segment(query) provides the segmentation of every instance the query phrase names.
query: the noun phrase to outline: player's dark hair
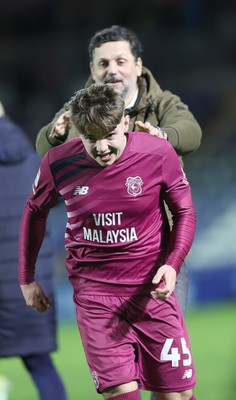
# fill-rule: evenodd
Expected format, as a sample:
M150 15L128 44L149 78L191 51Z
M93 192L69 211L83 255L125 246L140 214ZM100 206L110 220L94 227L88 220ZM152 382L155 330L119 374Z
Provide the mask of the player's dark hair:
M125 41L129 42L131 51L136 61L140 56L142 52L142 46L136 34L131 30L121 26L117 25L113 25L112 27L106 28L95 33L93 37L91 38L88 49L89 53L89 58L91 62L93 61L94 49L99 47L105 43L115 41Z
M77 91L71 99L69 103L71 116L71 120L78 131L81 134L86 138L93 140L101 139L103 137L111 133L121 121L121 119L124 113L125 104L122 98L115 91L112 86L101 84L92 84L90 87Z

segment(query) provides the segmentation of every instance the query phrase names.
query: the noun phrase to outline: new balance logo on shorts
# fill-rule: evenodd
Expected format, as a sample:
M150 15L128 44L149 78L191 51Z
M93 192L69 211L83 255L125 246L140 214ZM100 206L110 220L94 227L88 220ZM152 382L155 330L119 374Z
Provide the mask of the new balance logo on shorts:
M187 371L186 369L183 375L182 379L191 378L192 376L192 369L188 369Z
M77 186L74 191L73 194L74 195L84 195L88 193L89 187L87 186Z

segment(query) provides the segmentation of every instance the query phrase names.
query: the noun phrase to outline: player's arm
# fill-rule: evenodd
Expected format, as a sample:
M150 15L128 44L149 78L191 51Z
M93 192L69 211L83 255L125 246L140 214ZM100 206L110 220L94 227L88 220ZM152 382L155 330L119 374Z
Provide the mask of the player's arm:
M20 285L23 296L27 305L28 306L38 311L39 312L44 312L51 306L51 302L50 300L43 290L40 285L37 281L34 281L28 284Z
M184 173L181 167L177 156L172 147L166 141L166 153L163 159L163 183L162 194L163 198L172 212L173 218L173 224L167 248L165 252L163 265L158 270L156 274L153 278L153 283L158 285L161 281L165 284L156 289L152 294L156 298L164 300L170 296L174 289L177 275L191 247L194 237L196 225L196 216L191 194L190 186Z
M160 100L157 106L157 114L159 122L159 126L166 132L168 140L172 145L175 149L178 155L185 155L190 153L196 150L200 146L202 135L202 131L200 126L197 121L193 115L189 110L188 106L182 102L180 98L168 91L163 91L160 96Z
M166 300L171 294L174 290L175 289L177 273L173 267L165 264L160 267L154 277L152 281L153 284L158 285L156 289L151 292L151 295L156 299L162 300ZM163 286L159 286L160 282L163 282Z
M160 282L164 282L164 286L159 286L152 293L153 297L163 300L169 297L175 288L177 274L178 274L185 259L190 250L194 236L196 224L196 219L194 207L192 202L191 191L184 198L170 205L170 201L168 204L173 215L173 226L170 233L170 237L163 265L158 270L153 278L152 283L158 285Z
M47 219L49 211L56 203L59 197L54 185L45 157L42 162L30 195L24 209L20 225L19 240L19 263L18 276L21 289L27 305L35 309L40 312L46 311L50 305L50 301L38 282L34 279L37 258L45 235Z
M50 304L50 300L44 292L39 283L34 279L36 262L44 237L46 229L46 224L48 212L46 213L41 213L32 209L29 202L28 202L25 207L22 218L19 235L19 281L22 292L27 305L28 306L33 308L40 312L46 311Z

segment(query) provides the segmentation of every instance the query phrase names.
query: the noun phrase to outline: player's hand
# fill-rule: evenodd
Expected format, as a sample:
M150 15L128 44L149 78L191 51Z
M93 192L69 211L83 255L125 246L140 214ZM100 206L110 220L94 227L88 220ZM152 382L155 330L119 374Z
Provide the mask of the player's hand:
M153 298L165 301L171 295L175 288L176 281L176 277L177 275L175 269L168 265L164 265L159 268L152 281L153 284L159 285L156 289L151 292L151 294Z
M66 112L60 115L60 116L55 123L49 135L50 138L63 136L66 133L68 133L70 120L69 111L66 111Z
M161 128L155 127L148 122L144 122L146 123L140 121L136 121L135 124L138 128L140 130L148 133L151 135L162 138L167 139L167 135Z
M38 311L39 312L44 312L51 306L51 302L47 295L44 292L40 285L37 281L33 281L32 283L24 285L20 285L23 295L27 305L28 306Z

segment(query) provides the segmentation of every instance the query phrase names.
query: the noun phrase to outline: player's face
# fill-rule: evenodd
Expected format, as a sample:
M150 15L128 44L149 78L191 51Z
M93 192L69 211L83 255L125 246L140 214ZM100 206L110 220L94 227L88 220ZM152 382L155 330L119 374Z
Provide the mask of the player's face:
M88 154L97 162L104 167L111 165L121 156L126 145L126 138L125 133L128 129L129 123L129 117L125 115L122 119L119 125L109 134L98 139L96 138L86 138L82 135L80 136L84 146Z
M131 52L129 42L125 41L118 41L116 42L108 42L97 48L95 48L94 53L93 61L90 65L91 74L94 81L98 83L108 84L112 85L117 92L124 100L126 105L132 100L137 88L137 78L142 74L142 62L141 58L135 59Z

